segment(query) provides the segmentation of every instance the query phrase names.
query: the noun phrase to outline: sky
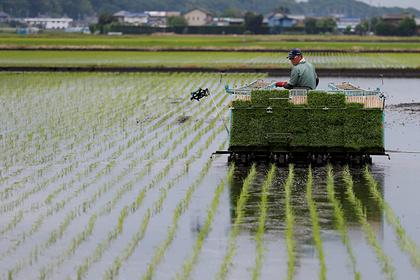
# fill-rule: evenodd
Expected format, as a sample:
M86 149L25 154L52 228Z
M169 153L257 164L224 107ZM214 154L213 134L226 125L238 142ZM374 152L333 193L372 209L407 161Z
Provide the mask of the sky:
M367 3L374 6L380 6L393 7L393 6L406 8L408 7L412 7L417 9L420 10L420 0L357 0L359 1Z

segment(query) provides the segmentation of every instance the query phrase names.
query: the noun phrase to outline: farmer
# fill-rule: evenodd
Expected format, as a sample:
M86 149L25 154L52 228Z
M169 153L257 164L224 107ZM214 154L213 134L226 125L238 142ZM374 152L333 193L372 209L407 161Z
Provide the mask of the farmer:
M284 87L285 89L289 89L300 88L305 89L312 90L316 88L319 82L319 80L314 67L311 63L307 62L303 56L301 50L297 48L293 48L289 53L287 58L290 60L293 65L292 67L290 80L288 81L277 82L275 85L277 87Z

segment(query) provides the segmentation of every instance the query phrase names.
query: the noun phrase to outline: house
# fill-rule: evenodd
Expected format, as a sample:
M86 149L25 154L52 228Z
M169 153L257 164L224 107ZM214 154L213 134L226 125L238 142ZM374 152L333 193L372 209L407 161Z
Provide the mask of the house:
M1 11L0 12L0 22L9 22L11 18L10 17L8 14Z
M406 18L409 18L414 17L411 14L407 13L404 13L400 14L386 14L381 17L383 20L384 21L389 24L394 26L398 26L401 21Z
M266 15L267 25L270 27L292 27L298 25L303 25L305 19L305 15L290 15L282 13L272 13L267 16Z
M346 27L350 27L352 32L354 32L357 25L361 23L361 19L359 18L341 17L337 19L337 30L341 32L345 31L348 28Z
M120 11L112 15L121 23L125 23L138 26L141 25L146 25L148 22L148 14L146 13L133 13L126 11Z
M196 9L191 10L184 14L184 18L185 18L189 26L202 26L207 25L211 23L213 18L211 13L205 10L200 8L196 8Z
M277 12L276 13L272 13L265 17L264 20L264 24L265 22L268 27L270 27L270 32L273 33L280 33L284 28L288 28L297 27L295 26L303 27L304 25L305 16L303 15L288 15L283 13Z
M24 22L26 22L29 26L33 26L40 27L46 29L65 29L69 28L70 24L73 20L70 18L24 18Z
M168 17L177 16L181 16L181 13L176 11L147 11L144 13L148 14L148 24L149 26L160 27L167 27L167 21Z
M212 23L212 25L219 26L240 26L244 24L244 18L237 18L223 17L221 18L213 18Z

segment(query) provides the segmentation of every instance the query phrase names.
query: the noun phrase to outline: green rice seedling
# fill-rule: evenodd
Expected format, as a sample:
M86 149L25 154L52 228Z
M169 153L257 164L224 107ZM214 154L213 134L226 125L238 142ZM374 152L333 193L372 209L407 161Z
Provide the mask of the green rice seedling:
M398 243L402 251L406 252L410 257L412 264L420 271L420 254L419 249L415 241L407 235L405 230L401 224L399 218L395 214L389 204L383 199L381 194L378 189L378 182L374 178L369 170L369 166L366 166L364 172L364 177L368 183L369 190L373 197L380 207L384 210L385 216L389 224L393 227L394 231L398 238Z
M319 217L318 217L316 204L312 197L313 187L313 180L312 169L309 165L307 180L306 193L306 197L310 212L311 219L312 221L313 239L318 252L319 261L321 266L319 274L319 279L326 279L326 271L325 258L323 250L322 241L320 234Z
M118 275L121 264L131 256L134 250L137 246L139 242L143 239L150 220L151 214L151 213L150 209L147 209L147 210L140 225L139 229L130 241L130 242L123 252L121 256L116 258L113 263L111 268L105 272L104 277L106 279L115 279Z
M85 211L84 209L85 212L89 207L91 207L92 204L93 206L92 201L86 201L86 203L84 203L85 207L84 206ZM104 191L102 191L98 193L98 195L96 195L95 196L95 200L99 197L99 194L104 193ZM61 209L62 207L63 206L58 206L58 204L55 204L59 207L61 207L56 209ZM83 187L84 190L87 187ZM120 149L119 150L120 152Z
M212 223L219 204L220 196L224 189L225 184L222 180L216 189L213 199L207 212L207 218L202 229L199 234L196 242L193 249L193 254L190 258L185 261L183 265L182 272L177 273L176 279L189 279L191 273L193 269L194 264L196 263L204 241L211 229L211 225ZM228 178L233 176L235 166L233 164L228 171Z
M94 255L85 259L83 263L78 269L78 275L83 276L89 268L91 263L98 260L102 255L104 251L109 245L111 241L117 237L118 233L114 231L109 234L109 238L104 242L100 243L95 251ZM208 171L211 162L209 160L202 170L198 178L188 189L186 197L183 199L179 205L181 213L175 212L174 221L176 223L183 211L187 206L190 200L193 192L199 185L204 176ZM168 237L163 245L161 246L161 250L155 255L153 265L151 265L149 269L149 273L153 274L154 268L159 262L167 248L171 243L175 235L176 231L176 226L173 226L169 232ZM166 197L166 192L162 192L161 196L158 200L158 205L155 204L155 211L157 212L161 210L161 205ZM171 187L175 181L169 183L167 188ZM169 165L173 164L176 161L172 160L169 163ZM115 270L110 274L112 275L119 270ZM191 156L191 160L196 158L195 156ZM149 187L144 188L147 190L151 188L150 184ZM180 178L182 174L178 177Z
M345 183L346 187L346 192L348 201L353 205L354 210L358 220L362 227L362 229L366 236L367 240L372 247L375 252L376 256L378 260L382 266L382 270L385 275L388 279L395 279L394 267L393 267L389 258L382 249L381 245L377 239L374 231L369 224L363 211L363 207L359 199L357 199L353 191L353 182L348 166L345 166L343 173L343 179Z
M2 236L2 235L16 227L16 226L23 218L23 212L21 209L13 218L4 228L0 230L0 236Z
M266 179L262 187L261 196L260 208L260 212L257 232L255 237L257 244L257 252L255 261L255 265L253 269L252 278L254 280L260 279L261 268L262 268L264 248L264 243L263 239L265 230L265 225L268 205L267 204L269 189L272 185L276 172L276 168L274 164L272 164L270 169L266 177Z
M339 201L335 198L334 183L333 170L331 165L328 165L327 170L327 188L328 198L333 207L334 213L335 225L337 229L340 234L342 242L346 248L347 252L349 256L351 265L354 275L354 280L360 280L361 278L360 272L357 269L357 264L356 259L353 252L348 233L348 230L343 211L342 206Z
M226 279L229 269L232 260L236 252L236 240L239 233L240 228L239 227L242 221L243 217L243 210L247 201L248 197L248 192L251 185L256 177L256 168L255 164L253 164L248 175L244 181L240 195L236 205L236 215L229 237L229 241L227 250L220 267L216 277L218 279Z
M153 207L148 209L143 219L143 223L139 230L132 238L132 242L127 246L123 252L122 256L116 258L111 269L104 274L107 279L114 279L118 274L119 269L121 265L121 260L126 260L130 257L140 241L144 236L152 212L156 214L161 211L162 207L164 201L167 196L167 191L161 193L161 195L158 200L153 206ZM190 189L198 187L201 182L204 178L208 171L211 165L211 161L209 160L202 169L198 177L194 183L188 188ZM165 189L167 189L173 186L172 181L167 186ZM87 269L87 265L83 265ZM192 156L191 160L195 158ZM85 263L90 263L86 261Z
M289 280L293 279L294 275L295 265L296 251L295 247L296 247L295 241L293 238L294 216L291 204L291 190L293 185L294 179L294 165L289 163L289 173L285 183L285 196L286 232L286 246L287 248L288 260L287 279Z

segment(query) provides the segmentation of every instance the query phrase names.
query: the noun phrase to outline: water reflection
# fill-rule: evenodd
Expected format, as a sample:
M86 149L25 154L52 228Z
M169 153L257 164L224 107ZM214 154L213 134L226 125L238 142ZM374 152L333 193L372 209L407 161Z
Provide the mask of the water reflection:
M295 166L295 174L292 192L292 207L295 219L294 230L294 237L296 241L298 255L307 253L312 256L314 252L312 232L312 223L306 198L306 185L308 166ZM268 196L268 204L266 226L266 233L283 236L285 229L285 199L284 184L289 172L287 167L278 167L276 179L270 189ZM330 238L337 240L338 234L328 234L336 231L333 207L328 199L326 183L327 173L327 167L315 167L313 171L313 198L317 207L321 231L324 240ZM383 213L380 208L369 192L367 183L363 177L364 168L351 168L350 171L353 178L355 196L360 200L367 220L375 232L377 237L381 240L383 235L382 220ZM249 235L254 235L257 229L260 210L261 190L269 165L257 165L258 176L250 189L247 203L244 212L244 219L241 225L242 231L248 231ZM335 195L342 207L347 225L351 229L350 234L361 230L352 204L348 201L342 175L343 166L333 166L334 174ZM250 167L238 166L235 171L235 175L230 187L230 203L231 223L233 224L236 213L236 203L241 191L243 182L249 171ZM374 175L379 184L379 190L383 195L384 173L379 169L375 169Z

